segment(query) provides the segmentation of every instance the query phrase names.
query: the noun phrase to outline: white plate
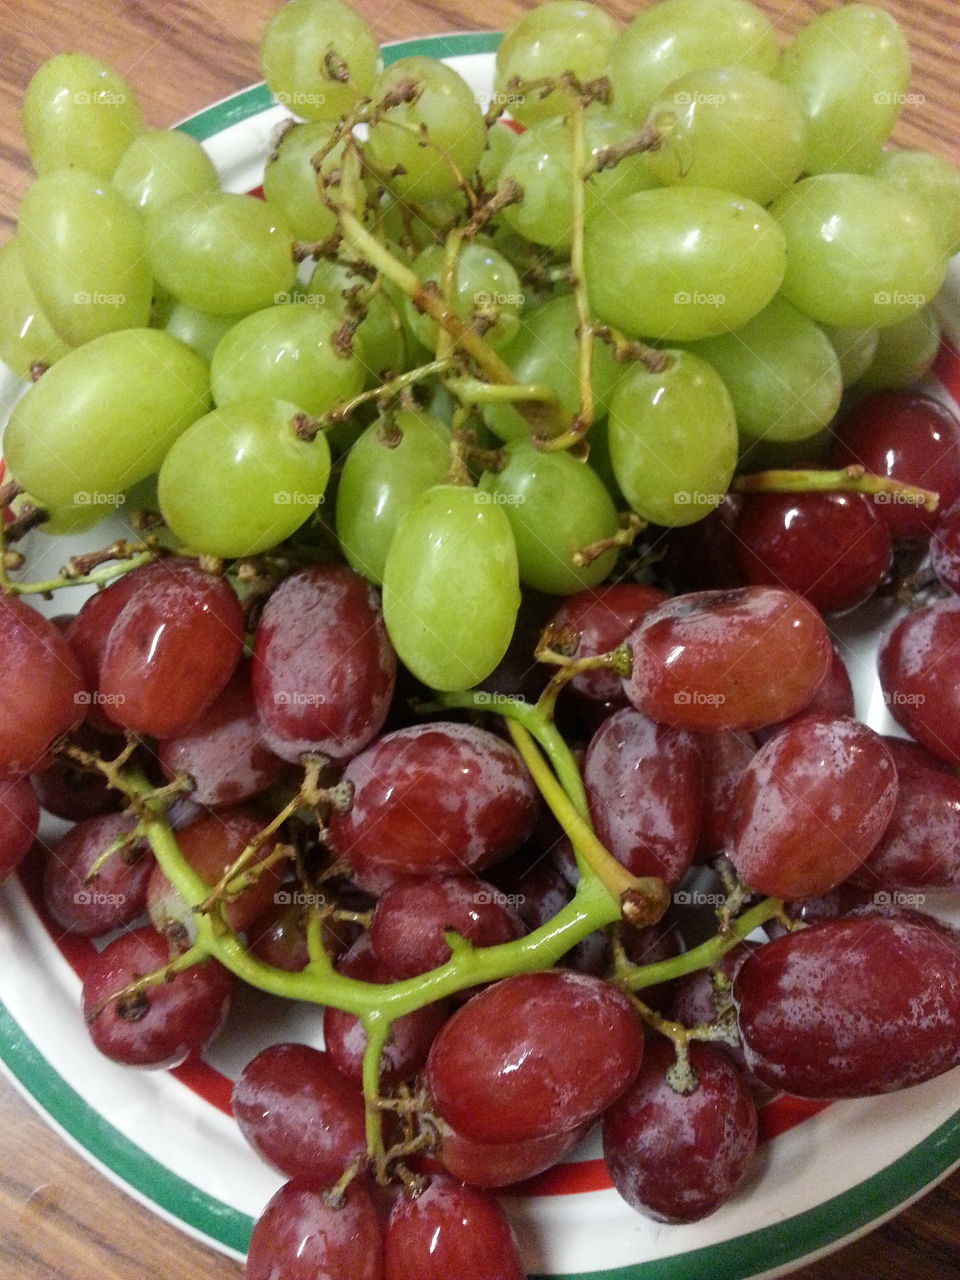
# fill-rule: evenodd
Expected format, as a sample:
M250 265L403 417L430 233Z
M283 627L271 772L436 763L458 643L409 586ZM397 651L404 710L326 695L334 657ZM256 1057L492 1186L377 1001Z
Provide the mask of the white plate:
M767 1135L746 1184L730 1204L701 1224L676 1228L652 1223L628 1209L605 1180L595 1139L589 1140L566 1166L502 1201L516 1226L530 1275L589 1280L734 1280L782 1275L847 1241L895 1213L960 1164L960 1070L892 1097L837 1103L822 1109L781 1099L763 1111ZM319 1012L311 1006L288 1005L245 990L206 1063L174 1072L142 1072L113 1065L92 1048L79 1013L80 974L93 953L88 943L59 937L44 924L21 882L14 877L0 891L0 1059L24 1092L94 1164L159 1213L236 1258L243 1256L252 1220L281 1181L250 1152L228 1113L230 1082L258 1048L284 1038L320 1044ZM228 190L245 191L258 186L272 128L285 113L260 85L214 105L182 126L206 145ZM480 96L489 92L496 35L460 34L399 43L385 50L386 61L415 53L448 58ZM877 729L896 732L875 686L872 662L875 633L860 620L837 631L858 692L858 714ZM31 577L55 574L64 557L61 542L38 533L30 541ZM953 273L942 306L952 343L958 344L954 317L960 315L960 273ZM937 370L947 387L960 387L960 360L945 351ZM0 385L0 402L10 404L20 388L9 375ZM878 605L871 621L879 626L885 609ZM78 541L101 545L102 532ZM930 382L935 394L948 396L943 384Z

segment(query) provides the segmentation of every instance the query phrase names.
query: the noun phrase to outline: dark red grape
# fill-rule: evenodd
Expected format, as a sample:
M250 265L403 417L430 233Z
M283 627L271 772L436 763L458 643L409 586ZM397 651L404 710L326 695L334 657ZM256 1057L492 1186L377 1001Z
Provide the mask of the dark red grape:
M64 634L81 667L85 688L90 696L86 709L86 723L100 733L115 735L121 732L120 727L106 715L104 698L100 691L100 673L103 656L113 625L132 595L145 583L149 583L161 570L158 563L151 563L120 577L106 587L87 597L77 614L66 626Z
M418 1195L403 1194L395 1202L384 1229L384 1280L526 1280L511 1227L498 1203L486 1192L463 1184L444 1174L436 1174Z
M324 905L317 901L317 895L310 895L292 885L285 885L276 890L273 900L246 929L246 937L249 950L260 959L286 971L295 972L302 970L309 961L306 926L310 905ZM335 958L343 953L355 939L356 926L325 919L322 926L323 944L329 955Z
M430 1122L438 1128L439 1144L431 1153L453 1177L472 1186L491 1188L506 1187L535 1176L558 1163L585 1137L590 1122L572 1130L537 1138L499 1143L477 1142L459 1135L441 1118L437 1117Z
M714 1212L733 1195L744 1176L757 1144L758 1126L756 1108L742 1072L717 1046L693 1041L689 1046L690 1064L696 1074L697 1086L691 1093L679 1093L667 1082L666 1073L676 1059L673 1043L660 1036L651 1043L636 1081L605 1113L602 1125L604 1159L617 1192L636 1210L661 1222L693 1223Z
M960 888L960 777L940 770L910 767L898 770L899 784L897 800L892 817L879 843L851 878L854 883L876 891L907 890L918 888Z
M699 857L710 858L727 849L732 835L736 789L745 770L757 752L757 745L752 736L744 731L721 730L699 736L699 745L703 768L703 800L697 847Z
M44 866L43 885L44 904L51 917L67 932L90 937L101 936L136 919L144 911L148 879L155 862L146 840L133 841L101 861L103 852L118 838L132 831L137 821L128 814L109 814L80 821L49 849ZM99 863L95 874L89 876L94 863Z
M728 855L741 878L758 893L789 899L820 896L847 878L877 844L893 813L897 792L897 772L880 735L855 720L808 717L787 726L758 752L744 773L736 793L737 814Z
M4 654L0 674L0 778L27 774L46 763L46 753L56 739L80 723L85 713L86 696L80 665L57 627L33 608L11 595L1 595L0 600L0 653Z
M952 597L913 611L895 623L882 640L878 655L878 670L884 700L891 715L909 733L934 754L954 765L960 764L960 599Z
M315 565L298 571L283 581L266 603L255 637L252 672L253 694L266 745L283 759L296 762L305 753L323 754L337 760L348 760L364 748L381 729L389 709L396 676L396 658L385 629L379 597L369 583L344 565Z
M851 717L855 716L855 701L851 680L845 662L834 644L829 672L808 704L792 717L786 721L769 725L757 730L755 736L758 745L762 745L788 724L799 718L811 715L830 718Z
M960 594L960 502L956 502L939 516L930 544L931 567L942 585L956 594Z
M23 860L36 838L39 822L39 805L35 794L28 780L24 778L14 779L0 779L0 881L4 880Z
M514 852L528 836L536 816L538 800L536 789L516 751L489 731L458 723L434 722L397 730L380 738L348 764L343 777L353 788L353 802L346 812L333 814L329 823L329 845L361 875L381 869L396 875L460 875L487 867Z
M328 1054L304 1044L279 1042L261 1051L245 1066L232 1091L231 1108L244 1137L265 1162L289 1178L310 1178L323 1187L336 1182L353 1159L365 1152L365 1111L362 1093L338 1071Z
M635 875L661 877L669 886L677 883L689 867L696 845L702 807L703 769L698 742L693 734L675 727L658 724L628 707L610 716L590 741L584 765L584 778L591 815L597 835L612 855Z
M738 588L746 584L737 556L737 543L734 531L737 517L744 499L740 494L727 493L722 502L702 519L688 525L666 529L662 549L664 553L663 566L676 591L684 593Z
M382 1257L382 1232L378 1215L368 1190L357 1180L352 1181L341 1199L336 1201L326 1196L314 1179L295 1179L286 1183L273 1195L254 1225L249 1244L245 1270L246 1280L383 1280Z
M873 909L868 915L833 920L775 939L756 950L741 966L733 987L741 1036L750 1070L767 1084L802 1097L828 1098L865 1096L896 1090L934 1077L960 1063L960 935L932 920L886 916Z
M478 1142L520 1141L572 1129L601 1113L634 1079L643 1054L642 1026L628 998L599 978L557 970L511 976L481 991L458 1010L442 1028L431 1049L427 1067L428 1083L437 1111L459 1133Z
M577 645L568 654L575 659L600 655L612 651L625 641L642 615L667 599L666 593L658 589L633 583L618 583L580 592L564 599L550 620L550 628L557 632L569 632ZM621 679L612 671L596 670L579 673L570 683L569 689L595 702L623 705L625 701Z
M203 1049L221 1029L228 1010L233 986L233 976L215 959L206 959L134 995L120 1000L112 999L138 978L156 972L172 958L167 941L148 926L122 934L105 947L90 964L83 979L82 1008L95 1047L116 1062L150 1068L170 1068L183 1062L189 1055Z
M831 641L821 616L801 597L778 588L753 586L737 590L697 593L676 598L646 614L629 638L633 658L632 675L623 683L632 705L656 721L702 732L726 728L753 729L790 717L807 705L825 678L831 661Z
M74 822L119 810L123 802L120 792L111 788L100 771L83 765L64 754L57 754L45 767L31 774L31 782L41 806L50 814ZM78 726L69 736L72 744L105 760L116 758L123 743L115 734L107 735L93 729L88 721Z

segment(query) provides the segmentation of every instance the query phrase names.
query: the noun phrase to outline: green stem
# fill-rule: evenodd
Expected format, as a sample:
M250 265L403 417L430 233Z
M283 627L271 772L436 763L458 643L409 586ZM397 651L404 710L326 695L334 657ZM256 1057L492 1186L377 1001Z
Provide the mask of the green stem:
M734 491L744 493L771 492L784 493L823 492L854 492L875 496L881 501L896 501L922 507L930 514L937 510L940 494L890 478L870 473L862 466L855 464L839 470L799 470L775 469L753 474L736 476L731 487Z
M72 577L62 576L42 582L21 583L9 579L3 580L3 590L7 593L17 595L38 594L47 595L56 590L67 587L93 585L101 586L157 558L153 551L145 551L128 559L103 566L89 573Z
M548 404L556 404L557 400L554 391L542 384L517 384L513 383L491 384L478 379L465 378L447 379L447 388L466 404L493 404L529 401L538 401Z

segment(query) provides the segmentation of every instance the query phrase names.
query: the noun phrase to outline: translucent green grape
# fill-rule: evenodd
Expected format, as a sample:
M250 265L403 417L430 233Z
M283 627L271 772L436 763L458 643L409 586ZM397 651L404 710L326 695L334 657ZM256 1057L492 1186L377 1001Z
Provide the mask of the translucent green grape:
M864 172L874 163L877 148L886 140L906 102L910 71L910 52L905 38L895 19L882 9L857 3L840 6L811 21L795 38L782 57L777 75L799 101L808 122L808 173L815 174L830 172Z
M499 348L513 337L520 325L520 313L525 300L517 273L509 261L487 243L475 240L464 244L458 254L450 300L451 310L465 323L477 328L491 347ZM434 350L437 343L437 325L405 296L402 303L405 322L418 341L429 350ZM420 253L411 266L422 282L439 282L444 272L445 248L436 244Z
M238 321L218 345L211 363L211 385L216 405L259 398L293 402L308 414L317 415L356 395L363 387L366 371L362 358L362 340L355 335L348 348L338 342L339 319L331 309L290 302L259 311Z
M32 366L37 363L52 365L71 349L56 332L40 306L23 268L18 237L13 237L0 250L0 295L3 299L3 306L0 310L0 360L20 378L29 379Z
M857 384L858 389L908 388L930 370L938 354L942 333L941 325L931 307L925 307L896 324L880 330L874 359Z
M960 250L960 169L945 159L926 151L908 149L886 151L871 171L873 176L906 192L922 204L928 216L935 222L946 254L951 255Z
M504 656L513 633L521 599L516 548L510 524L502 506L490 502L490 495L471 488L440 484L423 492L411 502L398 524L388 552L383 575L383 607L388 634L399 657L415 677L431 688L449 691L469 689L488 677Z
M150 268L146 258L141 217L105 181L78 169L57 169L38 178L26 191L20 208L18 232L22 265L40 304L56 332L73 347L114 330L148 325L152 291Z
M324 202L318 188L318 174L312 163L313 158L329 146L332 129L327 121L312 121L295 125L285 133L264 171L263 187L266 200L282 214L298 238L307 241L322 241L332 234L336 225L336 216ZM338 143L327 151L320 166L319 178L330 175L342 162L343 144Z
M488 129L486 146L478 166L479 175L485 189L492 190L496 188L504 166L511 153L518 136L512 128L502 123Z
M137 137L123 153L112 176L112 185L129 204L143 211L152 210L179 198L202 195L218 188L218 176L213 163L198 141L186 133L174 129L146 132Z
M485 496L492 503L503 507L514 535L522 584L548 594L567 595L601 583L611 572L617 560L616 548L606 550L585 565L577 564L575 555L618 533L618 516L610 495L594 470L565 451L543 452L531 444L521 442L507 446L502 470L485 472L480 481L478 500Z
M44 63L33 76L25 91L22 106L23 127L31 162L37 174L45 174L61 168L77 168L105 180L110 178L120 158L132 141L144 128L141 113L128 83L122 76L95 58L81 53L58 54Z
M247 195L213 192L202 196L182 198L162 206L147 217L147 240L149 261L157 280L179 300L209 314L246 314L273 304L279 295L289 294L296 281L296 264L293 258L293 232L276 210L259 200Z
M297 437L294 426L299 407L289 403L264 399L235 402L218 408L193 424L177 441L160 468L158 491L161 512L169 528L184 545L207 554L228 558L250 556L272 548L295 532L313 513L324 498L330 470L330 450L322 434L310 442Z
M425 490L442 482L450 469L451 437L449 428L437 418L425 413L402 410L370 425L349 450L338 485L336 508L336 530L344 555L353 568L378 586L382 583L387 553L398 522L413 500Z
M261 64L265 80L276 98L293 113L303 118L336 121L370 92L378 71L381 54L375 36L362 16L341 0L288 0L275 11L266 28L261 45Z
M352 304L363 307L365 314L355 330L362 343L358 350L367 370L367 386L379 385L385 371L399 372L406 367L406 341L398 309L382 285L372 285L368 278L352 269L348 263L326 259L319 259L304 293L296 295L311 305L321 306L335 313L341 325L353 315Z
M701 520L722 501L732 478L737 458L737 427L732 399L722 378L708 363L687 351L668 351L669 365L657 374L635 364L614 391L607 427L611 462L618 485L633 510L647 520L666 526L685 525Z
M833 346L839 362L844 387L848 387L857 381L871 365L878 347L880 332L876 327L849 327L822 325L820 327Z
M8 467L19 484L47 506L100 505L105 494L108 502L159 468L173 442L210 407L208 366L193 350L165 332L148 329L129 329L107 334L64 356L17 402L4 434L3 451Z
M162 317L162 323L156 325L188 345L210 362L219 343L242 317L212 315L181 303L174 303Z
M586 229L584 250L589 297L598 317L633 337L673 340L697 339L740 327L770 301L780 287L786 267L786 247L783 232L761 206L715 189L674 187L636 193L597 213Z

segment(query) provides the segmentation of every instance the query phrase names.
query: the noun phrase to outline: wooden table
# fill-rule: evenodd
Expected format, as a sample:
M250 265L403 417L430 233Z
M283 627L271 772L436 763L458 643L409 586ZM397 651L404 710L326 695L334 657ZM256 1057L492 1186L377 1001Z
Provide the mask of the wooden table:
M52 53L76 49L99 56L130 78L150 125L161 128L258 79L257 45L274 0L10 0L0 7L0 242L12 234L18 203L30 177L17 114L23 90L34 69ZM12 1280L238 1280L243 1269L162 1222L95 1173L0 1078L0 1277ZM887 1225L824 1261L795 1273L800 1280L954 1280L960 1275L960 1177L958 1173ZM915 53L914 99L906 109L896 136L906 144L925 146L960 163L960 8L955 0L877 0L905 23ZM353 0L384 40L458 29L503 28L535 0L401 0ZM839 0L762 0L785 34ZM605 7L620 17L630 17L646 0L605 0Z

